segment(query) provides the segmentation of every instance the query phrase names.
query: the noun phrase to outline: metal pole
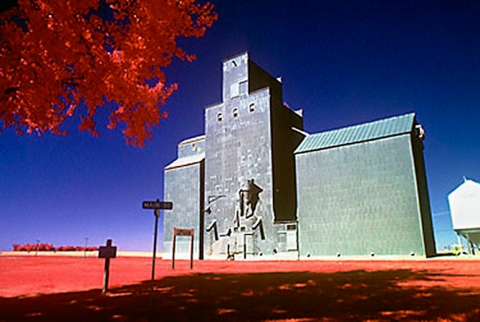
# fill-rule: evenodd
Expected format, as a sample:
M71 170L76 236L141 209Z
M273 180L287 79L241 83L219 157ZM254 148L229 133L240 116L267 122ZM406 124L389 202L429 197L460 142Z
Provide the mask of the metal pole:
M158 224L160 213L159 209L155 209L154 211L155 219L154 238L153 246L152 265L152 273L151 277L152 285L152 290L155 277L155 267L157 247Z
M157 247L158 226L158 222L160 215L160 210L158 209L154 209L155 220L154 235L153 249L152 260L152 267L151 280L150 301L150 314L153 315L155 301L154 300L154 292L155 270L156 257ZM150 319L151 321L152 319L152 315Z
M460 252L463 247L463 244L460 233L457 232L457 244L458 244L460 248Z

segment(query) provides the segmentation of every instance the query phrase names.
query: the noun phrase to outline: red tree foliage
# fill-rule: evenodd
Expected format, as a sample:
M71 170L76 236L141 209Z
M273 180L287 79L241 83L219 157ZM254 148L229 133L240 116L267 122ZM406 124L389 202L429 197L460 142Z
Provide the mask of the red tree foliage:
M13 252L22 252L49 251L53 251L51 252L60 251L98 251L99 248L95 246L87 246L89 247L81 246L63 246L55 247L51 244L42 243L36 244L30 244L28 243L23 245L17 244L13 244Z
M108 128L113 129L120 123L128 145L144 146L146 140L150 140L152 128L168 115L160 107L177 88L177 84L168 84L164 71L172 62L174 58L191 61L196 57L185 52L178 44L178 38L201 37L217 18L211 3L199 4L194 0L37 0L19 0L0 13L0 132L6 128L14 128L20 135L25 132L41 134L47 131L60 134L67 134L60 126L67 118L80 114L81 122L79 129L97 135L94 118L99 107L109 109L110 121ZM85 109L78 108L83 104L87 105Z

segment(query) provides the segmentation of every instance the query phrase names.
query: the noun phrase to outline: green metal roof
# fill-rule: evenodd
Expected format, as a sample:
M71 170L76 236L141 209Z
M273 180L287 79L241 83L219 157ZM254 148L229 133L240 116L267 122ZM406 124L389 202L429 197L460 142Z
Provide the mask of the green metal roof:
M415 121L415 113L410 113L408 114L389 118L367 123L319 133L313 134L305 138L295 151L296 154L303 153L311 151L324 149L377 139L392 136L408 133L412 130L413 125Z

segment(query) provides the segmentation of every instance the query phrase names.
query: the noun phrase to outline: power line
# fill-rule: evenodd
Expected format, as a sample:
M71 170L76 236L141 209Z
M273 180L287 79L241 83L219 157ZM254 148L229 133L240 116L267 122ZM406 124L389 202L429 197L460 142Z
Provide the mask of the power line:
M449 214L451 213L448 211L443 211L445 212L433 213L432 216L433 217L443 216Z

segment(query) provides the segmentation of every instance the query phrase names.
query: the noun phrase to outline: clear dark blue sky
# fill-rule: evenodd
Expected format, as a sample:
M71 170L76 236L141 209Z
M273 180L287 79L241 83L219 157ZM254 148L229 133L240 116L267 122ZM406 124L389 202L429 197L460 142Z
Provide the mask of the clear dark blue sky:
M220 18L203 39L181 40L187 50L197 53L198 59L192 63L175 63L167 72L170 80L180 84L180 88L166 104L171 116L155 130L153 139L144 150L127 147L120 132L100 129L101 137L95 138L76 130L76 121L65 125L70 135L17 136L10 130L0 135L0 250L10 250L13 243L34 243L38 240L56 245L84 245L88 236L88 245L101 245L109 237L123 250L152 250L154 216L152 212L140 209L143 200L163 198L163 167L176 158L176 146L181 140L204 133L204 107L221 101L221 61L248 50L253 60L273 75L283 77L284 99L292 108L304 110L305 127L308 132L318 132L414 111L426 129L425 156L429 188L438 248L456 241L450 223L447 195L463 182L463 176L480 182L480 3L476 1L282 1L218 0L214 1Z

